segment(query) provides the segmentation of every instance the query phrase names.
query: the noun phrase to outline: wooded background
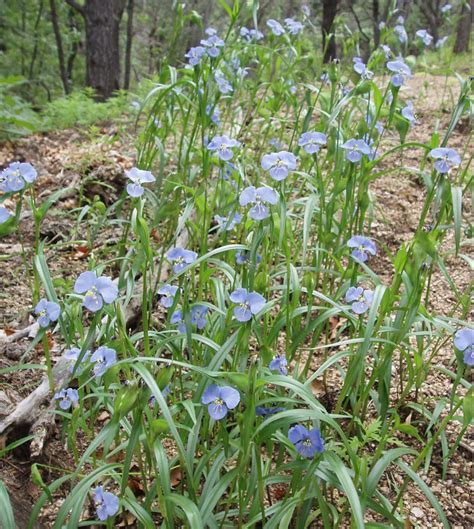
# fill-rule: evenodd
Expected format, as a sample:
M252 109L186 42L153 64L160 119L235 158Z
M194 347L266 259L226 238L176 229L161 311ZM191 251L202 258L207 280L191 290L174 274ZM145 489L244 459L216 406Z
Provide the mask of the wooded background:
M144 78L152 77L164 63L174 65L183 63L185 50L199 42L204 28L211 26L220 29L223 11L219 0L191 0L184 2L172 0L41 0L3 0L0 16L0 61L2 76L20 76L29 82L18 88L23 97L38 104L83 86L92 86L99 98L106 99L117 89L127 89ZM326 37L330 37L324 60L343 54L342 40L352 39L360 49L360 54L365 57L379 44L379 23L386 20L392 8L397 6L396 17L403 16L410 36L419 28L426 28L436 41L451 31L455 34L450 44L456 53L466 52L469 48L471 21L474 0L458 0L451 3L451 10L443 13L444 0L260 0L258 14L259 30L268 31L265 23L268 18L302 17L303 5L309 8L311 21L320 31L321 50L325 44ZM252 26L252 8L255 2L250 0L248 4L248 18L241 23ZM409 40L408 51L417 54L417 47Z

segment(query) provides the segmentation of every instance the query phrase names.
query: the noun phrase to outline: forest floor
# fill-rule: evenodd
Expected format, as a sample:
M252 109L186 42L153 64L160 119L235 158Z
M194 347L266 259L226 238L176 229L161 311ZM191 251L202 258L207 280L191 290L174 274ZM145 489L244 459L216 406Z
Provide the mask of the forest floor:
M48 215L42 227L41 236L48 241L47 257L52 277L64 279L63 288L68 289L77 275L84 270L91 250L100 261L119 235L112 230L100 230L92 249L83 244L86 237L84 224L76 225L77 208L83 206L81 196L92 198L97 194L108 206L116 199L125 183L124 171L133 165L135 152L133 131L124 127L118 129L110 123L87 130L70 130L38 135L0 144L0 168L15 160L31 162L38 170L37 192L39 202L58 188L71 187L72 191L64 196ZM381 246L385 246L394 253L402 242L410 239L415 231L424 196L424 185L418 173L421 149L408 149L404 151L403 166L414 168L394 173L393 168L402 165L402 159L389 158L392 171L372 183L371 191L375 207L375 221L372 227L372 234ZM30 289L21 254L21 245L15 234L0 239L0 370L23 363L44 364L44 354L40 345L28 352L30 340L26 338L11 344L2 343L2 338L32 322ZM471 429L450 461L445 481L441 477L442 455L439 445L434 451L432 462L427 472L421 474L440 502L453 529L466 529L474 526L474 516L472 508L474 435ZM404 92L404 100L412 98L419 122L408 134L407 141L429 142L433 128L445 131L460 88L456 79L423 75L417 75ZM25 517L42 491L31 481L31 462L27 448L23 446L0 458L0 479L5 482L17 508L19 529L26 527ZM39 459L43 482L50 482L73 468L73 458L66 450L59 423ZM410 485L403 499L406 527L435 529L442 526L432 506L414 485ZM27 396L37 385L42 376L40 370L24 369L0 374L0 389L12 400ZM449 398L451 385L450 379L437 369L432 369L417 398L433 409L441 398ZM438 314L448 314L456 304L457 299L442 274L436 270L432 284L431 309ZM472 273L465 259L452 253L447 259L447 267L458 289L464 293L470 288ZM383 478L382 492L392 500L403 478L400 468L392 466ZM468 121L462 121L455 130L449 146L461 152L472 150L472 145L465 146L470 133ZM54 496L56 501L43 512L40 527L51 528L64 492L61 488ZM370 264L385 283L389 283L391 266L387 258L380 253ZM436 365L452 368L454 361L452 343L448 342L436 359ZM31 248L33 241L32 219L25 213L21 223L25 247ZM59 358L62 353L59 335L51 335L52 357ZM453 423L447 430L447 445L454 440L460 427ZM453 234L449 233L444 246L446 252L453 248ZM134 527L133 519L125 518L117 527ZM314 356L313 364L315 368L321 364L321 357ZM464 247L460 253L472 255L472 248ZM387 137L383 149L388 148L393 138ZM465 203L465 212L470 213L470 204ZM412 440L413 446L420 450L420 445ZM323 403L326 395L319 395ZM84 442L78 438L79 448Z

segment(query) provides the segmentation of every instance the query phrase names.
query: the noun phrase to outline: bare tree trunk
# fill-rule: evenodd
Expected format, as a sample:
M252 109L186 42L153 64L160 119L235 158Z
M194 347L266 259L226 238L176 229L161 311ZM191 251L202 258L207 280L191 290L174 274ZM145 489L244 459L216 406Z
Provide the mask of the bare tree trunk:
M125 57L125 64L124 87L125 89L129 89L130 83L131 61L131 56L133 36L133 20L134 4L134 0L128 0L127 13L127 35Z
M374 46L376 49L379 45L380 41L379 16L379 0L373 0L372 4L373 24Z
M40 0L38 10L37 17L35 23L33 36L34 42L34 47L31 61L29 70L29 74L28 78L31 80L33 78L34 66L36 61L38 50L38 27L42 17L43 13L43 7L44 5L43 0Z
M65 63L64 52L62 43L62 39L59 27L58 19L55 0L50 0L50 5L51 17L58 55L60 74L65 94L69 94L70 92L69 82Z
M331 32L333 31L333 23L338 10L338 0L323 0L322 30L323 36L323 50L325 50L324 57L324 63L328 63L332 59L337 58L337 51L335 37Z
M120 60L119 41L120 23L125 6L126 0L86 0L84 7L75 0L64 0L84 17L86 36L86 84L96 90L98 99L104 100L110 97L114 91L120 89Z
M73 68L75 60L79 47L80 41L78 42L77 38L73 38L69 55L67 61L67 77L70 84L72 85L73 72ZM75 11L71 9L68 16L68 24L71 34L78 33L78 27L77 20L75 15Z
M469 51L469 44L471 27L472 19L472 14L474 11L474 0L470 0L470 10L468 4L463 4L459 21L457 27L457 34L455 44L453 50L456 53L460 53Z

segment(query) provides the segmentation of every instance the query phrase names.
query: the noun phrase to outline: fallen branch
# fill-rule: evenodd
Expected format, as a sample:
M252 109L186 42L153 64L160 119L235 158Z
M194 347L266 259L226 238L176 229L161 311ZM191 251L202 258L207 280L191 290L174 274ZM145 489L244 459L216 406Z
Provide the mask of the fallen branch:
M15 440L15 433L20 432L20 435L24 435L26 427L31 430L35 430L35 424L40 430L44 428L45 415L49 420L45 422L52 425L54 421L54 415L49 408L41 409L44 404L51 402L52 397L47 377L45 377L37 388L25 398L18 403L13 411L4 419L0 421L0 447L4 448L8 442ZM70 362L62 357L56 364L53 369L53 376L55 388L60 389L66 385L70 377Z

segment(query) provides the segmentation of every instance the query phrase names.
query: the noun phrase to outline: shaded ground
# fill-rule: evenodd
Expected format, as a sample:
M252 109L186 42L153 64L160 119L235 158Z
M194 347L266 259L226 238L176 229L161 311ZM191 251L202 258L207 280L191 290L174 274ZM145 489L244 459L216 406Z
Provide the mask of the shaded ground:
M42 237L57 244L48 246L47 257L53 276L65 279L64 289L69 289L71 281L83 270L90 251L97 253L98 261L118 236L113 230L100 231L93 247L88 249L83 226L72 223L70 212L84 205L80 198L82 193L90 198L99 197L107 204L112 203L125 182L124 169L132 166L134 157L133 138L123 131L119 134L109 126L96 135L67 131L28 138L0 145L0 167L18 159L29 161L35 165L40 176L38 183L39 200L56 189L71 186L75 191L61 199L60 210L47 218L42 229ZM384 162L392 166L408 166L414 169L383 176L370 185L376 207L373 233L379 244L395 252L402 242L410 239L416 228L424 194L423 182L418 173L421 150L407 150L399 157L393 157ZM430 469L425 479L440 501L454 529L471 528L474 523L471 496L472 461L474 442L471 431L449 464L446 481L441 481L441 451L436 448ZM11 235L0 239L0 334L25 327L30 321L31 297L19 242L16 236ZM410 131L407 140L429 141L434 123L439 120L439 130L445 130L458 92L457 81L450 78L445 88L444 78L417 76L403 92L403 98L412 97L420 124ZM0 479L4 480L15 498L24 503L25 510L38 498L40 491L30 480L30 463L21 448L0 460ZM407 517L407 527L432 528L442 527L434 510L415 486L410 485L404 497L404 506ZM43 480L47 482L59 476L62 468L71 468L72 461L58 428L41 458ZM41 376L38 371L26 370L0 376L0 390L25 396L36 386ZM0 346L0 369L13 366L19 362L44 363L41 346L26 354L27 339L13 346ZM419 399L433 410L440 398L450 396L450 380L439 371L432 369ZM438 314L447 314L458 300L440 272L436 270L432 285L431 309ZM453 255L447 259L448 270L461 293L470 289L472 272L464 259ZM395 487L400 485L403 479L399 469L391 466L382 483L382 492L391 498L395 498ZM385 283L389 284L391 266L382 251L370 264ZM453 135L449 145L461 152L465 149L469 125L463 121ZM454 360L452 345L448 344L436 357L436 365L452 368ZM26 248L33 243L32 219L25 215L22 224ZM455 438L458 428L454 423L447 431L448 444ZM43 514L45 526L50 527L55 514L51 511ZM447 252L453 247L453 236L451 232L444 246ZM384 149L397 140L390 136L385 139ZM53 338L53 355L59 355L59 349ZM313 358L315 368L321 363L321 356ZM470 205L465 203L465 216L470 216ZM472 254L472 248L464 247L462 253ZM442 110L433 116L433 108ZM104 187L101 183L105 182L111 187Z

